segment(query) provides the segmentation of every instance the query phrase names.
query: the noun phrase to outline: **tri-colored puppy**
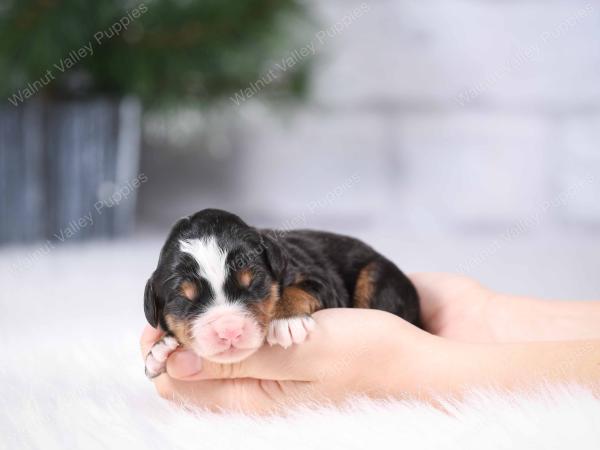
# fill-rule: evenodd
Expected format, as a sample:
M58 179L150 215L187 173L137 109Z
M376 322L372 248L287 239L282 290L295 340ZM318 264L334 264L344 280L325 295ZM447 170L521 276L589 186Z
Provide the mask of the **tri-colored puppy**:
M162 249L156 269L146 284L144 299L145 314L149 323L166 331L166 335L154 345L146 359L146 374L152 378L164 372L166 357L180 345L191 349L201 357L218 363L233 363L248 357L266 342L286 347L303 342L314 326L311 314L319 309L339 307L373 308L391 312L417 325L419 320L419 302L415 288L406 276L390 261L357 239L325 232L305 230L280 231L257 229L246 224L238 216L221 210L206 209L176 222Z

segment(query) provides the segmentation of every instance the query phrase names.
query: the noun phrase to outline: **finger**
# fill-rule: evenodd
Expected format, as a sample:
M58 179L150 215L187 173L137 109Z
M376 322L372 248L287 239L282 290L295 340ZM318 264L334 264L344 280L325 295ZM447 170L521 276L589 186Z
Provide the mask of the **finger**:
M144 329L140 341L140 349L142 354L142 358L145 358L153 345L157 341L165 334L160 329L156 329L147 324Z
M201 358L189 350L174 352L167 361L167 372L171 378L188 381L194 380L238 379L243 378L265 379L283 381L311 381L310 370L302 370L303 365L305 369L309 364L309 357L306 351L301 350L301 346L294 346L287 349L277 346L263 346L254 354L240 362L229 364L219 364Z
M274 412L293 402L298 396L299 389L306 391L310 391L305 383L281 382L266 380L249 379L219 380L207 380L200 382L189 382L173 379L168 376L155 378L155 386L160 395L169 400L186 405L191 405L216 411L239 411L247 413L265 413Z

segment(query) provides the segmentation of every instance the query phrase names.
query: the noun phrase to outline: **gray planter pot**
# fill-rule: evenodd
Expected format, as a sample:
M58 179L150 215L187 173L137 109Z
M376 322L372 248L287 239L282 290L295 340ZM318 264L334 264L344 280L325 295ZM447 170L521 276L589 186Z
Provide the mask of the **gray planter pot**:
M8 106L0 109L0 243L43 240L66 241L127 234L134 226L136 190L146 178L138 173L141 120L140 102L133 98L118 99L96 98L97 99L64 101L32 100L17 107Z

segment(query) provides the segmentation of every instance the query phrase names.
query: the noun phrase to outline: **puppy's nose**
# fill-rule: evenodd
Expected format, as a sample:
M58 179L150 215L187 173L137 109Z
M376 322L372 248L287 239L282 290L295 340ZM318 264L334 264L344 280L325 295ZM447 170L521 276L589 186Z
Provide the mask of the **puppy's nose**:
M244 329L244 322L243 318L239 317L230 317L224 317L219 319L213 323L213 328L215 332L220 339L227 340L234 343L242 336Z

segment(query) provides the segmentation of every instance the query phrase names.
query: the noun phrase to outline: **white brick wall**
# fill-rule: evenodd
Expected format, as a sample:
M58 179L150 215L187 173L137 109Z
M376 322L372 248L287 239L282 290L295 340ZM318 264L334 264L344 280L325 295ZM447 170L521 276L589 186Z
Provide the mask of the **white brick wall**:
M545 155L548 144L549 123L545 120L529 116L516 116L500 113L459 113L417 116L411 115L400 119L396 128L398 144L397 151L405 161L405 172L409 175L399 189L409 210L426 210L434 212L439 221L445 221L450 227L506 225L518 220L544 201L547 174L545 168Z
M389 189L381 175L386 173L386 161L381 152L385 144L384 125L376 115L370 113L330 114L313 109L309 109L288 118L285 123L261 115L254 109L245 116L252 117L251 136L246 142L240 157L238 170L241 196L240 208L251 213L261 212L283 220L300 220L299 226L316 226L326 222L335 221L340 214L353 221L364 221L385 206Z
M282 120L251 103L241 108L248 126L241 159L240 200L243 209L261 212L270 217L291 217L355 173L361 180L356 186L310 219L306 226L321 226L321 220L350 218L362 224L371 222L429 232L456 230L500 230L524 222L533 223L537 233L577 224L591 231L600 227L600 0L505 1L465 0L331 0L312 3L325 31L362 4L368 5L362 14L319 45L316 71L310 103ZM269 167L269 178L258 175L263 167Z
M600 99L600 38L600 1L510 1L506 2L462 0L375 0L368 2L369 11L321 48L322 62L316 84L316 97L319 102L343 105L381 102L386 104L403 103L453 107L459 93L480 87L479 93L472 102L507 107L579 108L583 105L595 105ZM329 27L361 1L329 0L320 4L323 27Z
M553 169L553 173L558 190L563 192L568 191L569 195L560 216L563 221L600 226L600 114L583 114L570 116L562 121L559 133L560 139L558 146L566 151Z

